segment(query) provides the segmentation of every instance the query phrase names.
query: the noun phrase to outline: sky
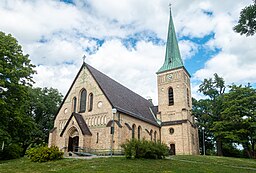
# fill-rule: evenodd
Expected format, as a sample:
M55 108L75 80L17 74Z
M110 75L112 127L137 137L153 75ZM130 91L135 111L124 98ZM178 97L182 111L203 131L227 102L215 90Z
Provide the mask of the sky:
M65 95L83 62L82 56L86 56L85 62L89 64L145 98L152 98L154 103L157 104L157 92L156 73L164 62L166 42L169 18L169 6L170 0L91 0L0 0L0 30L15 37L22 46L25 54L29 54L32 63L36 65L37 74L34 75L35 87L51 87L56 88ZM192 96L197 99L204 98L197 90L203 79L213 77L214 72L225 79L226 85L235 84L244 84L251 83L255 88L256 84L256 36L248 37L235 33L232 29L238 20L241 9L252 3L252 0L176 0L172 0L172 14L181 54L185 67L191 75Z

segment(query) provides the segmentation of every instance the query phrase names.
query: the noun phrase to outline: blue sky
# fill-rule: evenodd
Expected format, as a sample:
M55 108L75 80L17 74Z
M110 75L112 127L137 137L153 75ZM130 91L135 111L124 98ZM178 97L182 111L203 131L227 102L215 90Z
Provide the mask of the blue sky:
M33 64L37 65L37 73L34 77L36 82L35 86L58 88L64 95L72 82L82 62L83 55L87 55L86 62L98 69L144 97L151 97L157 103L156 71L160 68L164 60L165 48L169 18L169 0L154 0L150 1L144 0L123 0L119 1L109 0L95 0L91 1L79 0L69 0L23 1L5 0L0 2L0 30L11 34L18 39L25 53L29 54ZM254 87L256 82L256 51L255 47L256 43L255 36L247 37L234 33L232 29L239 17L239 13L242 8L253 1L246 0L235 3L231 0L220 1L202 0L188 2L184 0L172 1L172 13L176 32L179 42L180 51L186 67L191 75L192 89L192 95L198 99L203 97L197 92L199 83L205 78L209 78L216 72L225 79L226 83L246 84L250 82Z

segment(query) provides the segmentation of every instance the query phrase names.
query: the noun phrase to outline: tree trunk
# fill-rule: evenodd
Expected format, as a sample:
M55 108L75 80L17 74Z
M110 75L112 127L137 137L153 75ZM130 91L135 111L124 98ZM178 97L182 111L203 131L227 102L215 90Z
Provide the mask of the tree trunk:
M244 143L242 144L244 149L244 150L247 155L248 158L252 158L252 156L249 148L249 144L248 143Z
M222 142L221 139L217 138L216 140L217 148L217 156L223 156L222 146Z
M23 154L20 156L24 156L26 153L26 151L29 146L29 144L23 144L22 146L22 150L23 149L21 154Z

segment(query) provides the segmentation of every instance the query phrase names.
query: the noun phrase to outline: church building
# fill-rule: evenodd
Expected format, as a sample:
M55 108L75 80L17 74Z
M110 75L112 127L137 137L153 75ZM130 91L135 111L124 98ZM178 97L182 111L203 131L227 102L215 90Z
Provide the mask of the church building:
M158 106L153 105L152 100L148 100L137 94L86 63L83 63L66 95L58 111L54 121L54 128L50 131L49 138L49 146L57 146L64 151L77 151L81 150L85 152L103 154L111 153L116 154L122 153L121 145L128 140L135 138L139 140L143 139L154 141L160 141L166 144L169 148L170 154L186 155L199 154L199 149L198 130L195 124L194 118L191 114L192 103L190 79L190 75L184 66L181 58L172 17L170 10L170 16L164 64L157 72L158 102Z

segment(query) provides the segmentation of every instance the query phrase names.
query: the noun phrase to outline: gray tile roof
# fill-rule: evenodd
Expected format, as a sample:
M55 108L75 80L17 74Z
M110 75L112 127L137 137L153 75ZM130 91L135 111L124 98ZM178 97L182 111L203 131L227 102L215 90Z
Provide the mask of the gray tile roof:
M85 65L92 75L108 99L112 106L112 107L116 108L119 112L122 112L131 116L154 125L159 126L155 118L155 108L153 104L149 101L117 82L91 66L85 63L82 65Z

